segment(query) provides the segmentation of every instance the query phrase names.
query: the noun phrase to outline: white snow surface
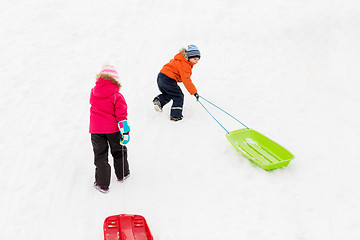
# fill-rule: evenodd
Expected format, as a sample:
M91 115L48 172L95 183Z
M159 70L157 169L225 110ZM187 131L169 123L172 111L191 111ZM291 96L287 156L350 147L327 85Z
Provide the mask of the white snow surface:
M351 240L360 239L359 144L360 140L359 113L360 67L360 3L356 0L258 0L194 1L138 0L76 1L62 0L2 1L0 11L0 76L0 239L103 240L102 225L107 216L119 214L139 214L145 216L155 240L215 239L278 240ZM250 127L279 143L297 156L287 167L268 172L254 165L237 151L226 139L225 132L181 85L185 95L184 119L178 123L169 121L169 104L161 114L154 111L151 100L158 94L156 79L159 70L181 49L189 44L198 45L202 55L200 62L193 68L192 78L200 95L226 110ZM118 69L123 87L121 91L128 103L131 128L131 141L128 146L131 177L123 183L117 182L113 172L109 194L102 194L93 187L94 171L92 147L88 131L90 89L95 85L95 77L104 63L110 63ZM209 109L229 131L243 127L208 105Z

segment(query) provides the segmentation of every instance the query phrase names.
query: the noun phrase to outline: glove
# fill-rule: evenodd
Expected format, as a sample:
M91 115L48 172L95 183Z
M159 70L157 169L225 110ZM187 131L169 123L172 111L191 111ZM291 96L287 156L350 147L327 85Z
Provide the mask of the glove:
M194 95L198 102L199 99L199 97L198 93L195 93Z
M128 125L128 121L126 120L122 120L124 121L120 121L118 124L122 139L121 139L120 143L125 144L127 144L129 142L130 138L129 131L130 133L130 126Z

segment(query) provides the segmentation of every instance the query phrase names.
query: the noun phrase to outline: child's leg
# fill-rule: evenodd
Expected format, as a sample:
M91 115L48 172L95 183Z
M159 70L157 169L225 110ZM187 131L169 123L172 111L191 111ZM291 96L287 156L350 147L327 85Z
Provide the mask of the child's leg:
M158 98L160 102L162 107L168 103L172 98L171 99L171 95L168 94L167 87L167 82L171 81L175 81L165 75L161 73L159 73L157 80L158 87L161 92L162 93L155 98Z
M111 153L114 159L114 165L115 173L118 179L122 179L129 174L129 165L127 159L127 150L126 146L120 144L120 141L121 137L120 132L116 132L118 133L107 134L108 139L110 145Z
M91 139L93 147L94 155L94 163L96 167L95 172L95 180L97 184L97 185L105 187L110 185L111 169L111 168L108 162L108 144L106 136L103 134L91 134Z
M172 98L173 100L173 104L171 108L170 116L173 117L178 117L182 118L183 117L182 112L183 108L184 96L179 86L177 86L178 88L178 90L173 92Z
M160 91L164 93L162 95L161 93L158 97L162 105L163 106L164 106L163 102L167 102L171 99L173 100L173 104L171 109L170 116L175 117L182 117L182 111L184 98L184 94L183 94L181 89L178 85L176 81L162 74L159 74L158 80L158 84Z

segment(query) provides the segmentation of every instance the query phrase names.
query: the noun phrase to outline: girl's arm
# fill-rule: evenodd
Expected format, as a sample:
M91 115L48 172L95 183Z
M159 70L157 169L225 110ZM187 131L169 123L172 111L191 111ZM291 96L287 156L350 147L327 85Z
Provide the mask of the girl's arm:
M123 95L118 92L119 93L115 93L115 100L114 98L115 104L115 117L117 122L124 121L122 120L127 120L127 105L125 100L123 96Z

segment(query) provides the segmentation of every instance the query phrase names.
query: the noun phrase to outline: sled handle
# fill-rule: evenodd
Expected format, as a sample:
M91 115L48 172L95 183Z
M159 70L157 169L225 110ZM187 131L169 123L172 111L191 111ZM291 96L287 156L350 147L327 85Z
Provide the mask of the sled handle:
M224 110L208 100L201 96L199 96L199 97L220 110L226 114L234 119L246 128L249 129L248 127L236 118ZM227 133L229 133L219 121L213 116L201 102L198 98L198 101L201 105L212 117Z

